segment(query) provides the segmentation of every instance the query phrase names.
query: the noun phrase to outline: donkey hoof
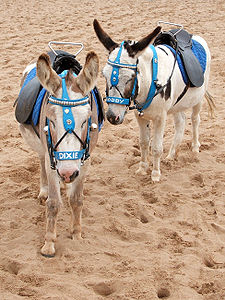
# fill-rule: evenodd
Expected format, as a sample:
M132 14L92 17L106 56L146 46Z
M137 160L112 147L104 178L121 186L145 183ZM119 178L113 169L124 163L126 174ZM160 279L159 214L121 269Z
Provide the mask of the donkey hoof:
M50 258L55 256L55 250L54 243L52 242L45 242L45 243L41 250L41 254L46 257Z
M199 149L201 144L198 142L197 144L193 144L192 142L192 152L199 153Z
M147 175L148 165L148 163L141 162L140 161L139 166L138 170L134 173L137 175Z
M160 180L160 174L161 176L160 171L152 171L151 178L153 182L159 182Z
M83 240L83 239L80 232L79 233L75 233L71 234L71 239L74 240Z
M143 168L139 168L135 173L137 175L143 175L143 176L147 175L146 169L145 171Z
M165 159L165 161L173 161L175 158L175 154L168 154Z
M199 153L199 147L197 146L193 147L192 148L192 152L197 153Z
M41 189L39 195L38 194L38 199L41 205L44 205L46 200L47 200L48 196L48 191L45 189Z

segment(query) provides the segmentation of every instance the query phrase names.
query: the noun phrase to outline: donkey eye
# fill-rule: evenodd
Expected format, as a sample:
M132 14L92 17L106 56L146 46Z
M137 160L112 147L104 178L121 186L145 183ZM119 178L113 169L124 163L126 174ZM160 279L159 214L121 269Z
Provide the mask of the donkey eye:
M82 123L81 128L83 128L83 127L86 122L86 120Z
M128 79L126 83L125 84L125 85L129 83L133 78L133 77L129 79Z
M52 125L54 129L55 127L55 123L51 120L50 121Z

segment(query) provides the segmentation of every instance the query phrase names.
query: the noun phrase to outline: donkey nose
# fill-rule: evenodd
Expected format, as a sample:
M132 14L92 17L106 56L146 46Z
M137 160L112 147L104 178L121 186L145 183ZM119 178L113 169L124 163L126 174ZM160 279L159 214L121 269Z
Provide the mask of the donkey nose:
M69 183L73 182L75 178L79 176L79 171L77 168L76 170L72 169L68 169L62 170L64 169L61 169L57 170L58 173L61 178L65 183Z
M115 115L111 110L108 110L106 114L107 118L110 123L115 125L119 124L121 120L120 121L120 117L119 115Z

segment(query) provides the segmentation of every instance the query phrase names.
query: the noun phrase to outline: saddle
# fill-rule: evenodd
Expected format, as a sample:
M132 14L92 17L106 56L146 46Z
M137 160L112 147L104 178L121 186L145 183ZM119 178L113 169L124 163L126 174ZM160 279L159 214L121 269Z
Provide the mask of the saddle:
M198 59L193 51L193 45L192 34L190 34L186 31L182 29L182 30L173 29L167 32L161 32L157 37L154 42L154 46L161 45L167 45L173 49L173 54L177 52L180 56L182 61L188 78L192 87L201 87L204 81L204 76L203 69ZM204 52L204 48L202 46L203 50Z
M42 102L46 91L41 85L36 75L36 67L28 74L21 89L20 93L18 97L15 102L16 107L15 112L16 120L20 123L24 124L24 123L28 124L32 123L35 125L37 125L39 118L39 114ZM61 74L65 70L72 69L77 76L82 68L79 62L75 58L75 56L64 51L60 50L56 50L57 55L52 51L48 52L53 69L55 70L57 74ZM94 98L98 109L98 121L101 126L105 117L102 98L96 86L91 92L91 94Z

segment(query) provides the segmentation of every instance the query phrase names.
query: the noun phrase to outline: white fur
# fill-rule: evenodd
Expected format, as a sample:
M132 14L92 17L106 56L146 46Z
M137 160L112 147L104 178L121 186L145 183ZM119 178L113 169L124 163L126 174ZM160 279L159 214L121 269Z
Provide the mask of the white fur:
M28 65L23 72L23 77L26 73L27 75L35 66L36 68L36 63L31 63L33 64Z
M140 129L140 137L141 159L137 173L145 173L148 168L148 163L147 159L150 139L149 134L149 121L152 120L153 124L153 135L151 148L153 157L152 181L160 181L160 158L163 151L163 137L167 114L172 114L174 118L175 131L175 135L168 155L168 159L172 159L176 156L177 147L182 141L185 125L185 116L184 111L189 108L192 108L192 118L193 133L192 150L199 153L199 133L198 129L200 121L199 114L204 96L207 88L209 77L211 56L207 44L200 36L192 36L195 40L202 44L206 52L207 58L207 64L204 76L204 84L198 88L189 88L185 95L178 104L174 105L178 97L182 92L185 86L177 62L171 81L171 97L166 101L159 94L154 98L150 106L144 111L144 115L140 117L137 112L135 113ZM151 63L153 55L151 48L147 47L145 51L133 58L129 57L126 50L122 50L120 62L123 63L134 64L138 56L138 91L137 102L143 103L147 96L152 78L152 72ZM158 79L162 84L166 83L171 73L174 61L174 56L166 46L165 49L168 54L156 47L158 58ZM126 82L134 71L125 69L120 69L119 83L118 87L123 94ZM108 111L112 111L115 115L119 116L122 123L125 113L127 107L115 104L109 104ZM110 80L112 70L112 66L106 64L103 72L109 86L111 85ZM109 59L113 61L117 55L119 47L110 53ZM114 87L110 92L110 96L119 96L118 92Z
M81 160L75 160L58 161L56 167L57 171L51 169L49 155L47 147L46 136L43 130L46 124L46 116L50 120L51 134L55 144L62 137L65 132L63 121L63 107L47 103L46 96L42 105L39 124L36 128L40 136L40 140L30 125L20 124L20 130L23 137L33 150L38 153L40 160L41 175L40 178L40 190L39 199L44 202L47 198L46 205L46 211L47 223L46 228L45 243L40 252L46 256L55 256L55 248L54 243L56 239L56 221L59 210L62 203L60 189L60 179L57 173L74 174L74 171L79 171L79 175L69 184L69 192L68 196L71 208L71 238L81 238L81 214L83 203L82 199L83 185L87 169L88 161L81 168ZM75 133L85 142L88 120L91 113L90 105L73 107L71 108L75 123ZM82 149L81 143L74 135L69 133L58 146L57 151L78 151ZM79 92L74 92L70 86L66 86L70 99L79 99L85 97ZM96 144L98 135L98 130L91 132L90 151L92 151ZM89 86L88 92L93 89L97 78L97 71L93 76L89 78L87 86ZM47 90L60 79L57 75L50 78L51 82L46 83ZM93 104L92 117L92 121L97 123L97 110L94 102ZM61 98L62 93L62 89L59 87L54 97ZM41 68L45 68L49 71L50 66L46 66L46 64L41 64ZM30 70L32 66L29 66L25 69L24 74ZM92 68L91 61L85 68ZM73 78L73 84L80 75L80 73L77 78ZM85 76L80 80L86 80ZM52 124L54 121L54 127Z

